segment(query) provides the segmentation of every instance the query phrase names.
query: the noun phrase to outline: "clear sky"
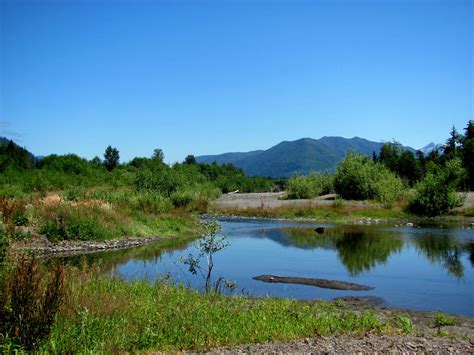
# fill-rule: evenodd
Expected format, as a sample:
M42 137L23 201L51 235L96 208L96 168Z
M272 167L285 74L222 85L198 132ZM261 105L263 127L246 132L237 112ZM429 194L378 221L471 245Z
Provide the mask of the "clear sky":
M453 124L461 131L473 116L473 2L469 0L323 0L293 0L137 1L87 0L40 1L0 0L1 43L0 64L0 134L14 139L37 155L75 153L87 158L102 154L108 144L118 147L123 161L138 156L150 156L155 148L163 149L167 162L180 161L189 153L197 155L265 149L284 140L326 136L361 137L376 141L395 139L416 149L432 141L439 143L446 140Z

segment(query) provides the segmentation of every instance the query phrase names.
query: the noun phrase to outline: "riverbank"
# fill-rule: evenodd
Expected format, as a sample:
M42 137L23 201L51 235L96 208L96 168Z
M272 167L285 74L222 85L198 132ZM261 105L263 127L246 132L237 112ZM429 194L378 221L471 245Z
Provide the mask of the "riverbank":
M390 337L413 339L425 344L435 338L438 350L446 352L469 349L468 345L474 336L474 318L464 317L452 317L442 314L378 308L358 300L338 300L331 302L264 298L256 299L240 296L206 295L182 286L176 286L164 281L154 283L136 280L132 282L110 277L89 277L81 271L70 271L68 282L69 294L54 323L50 337L42 343L41 350L60 352L72 350L79 351L208 351L225 349L259 351L299 351L307 348L294 347L306 342L310 345L318 346L318 339L339 339L346 342L348 346L368 337L374 341L374 345ZM448 325L436 326L441 318L449 320ZM375 351L378 347L365 347L370 351ZM454 338L459 346L453 346ZM253 344L249 348L241 344Z
M209 354L252 353L321 353L327 354L356 353L410 353L459 354L469 354L474 352L474 346L472 341L467 339L455 339L444 337L420 337L409 335L384 335L380 336L368 333L363 335L356 336L350 335L308 338L286 342L279 342L259 344L252 344L232 349L216 349Z
M213 202L209 209L208 215L234 218L265 219L297 221L315 223L376 224L391 222L400 225L408 223L440 223L453 222L470 227L474 226L474 192L467 193L464 205L454 210L451 214L433 218L422 218L405 212L405 203L402 201L388 209L378 203L371 201L348 201L335 198L335 195L327 195L312 199L286 200L284 191L278 193L244 193L223 195Z

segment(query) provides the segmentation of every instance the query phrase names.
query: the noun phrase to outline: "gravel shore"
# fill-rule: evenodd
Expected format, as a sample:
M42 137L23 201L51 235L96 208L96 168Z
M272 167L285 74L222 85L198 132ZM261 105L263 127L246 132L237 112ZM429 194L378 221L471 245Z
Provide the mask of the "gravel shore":
M217 349L209 353L213 354L240 353L329 353L337 354L358 353L407 353L411 354L420 353L447 354L447 353L470 354L474 354L474 346L472 341L467 339L453 339L446 337L418 337L411 335L402 336L398 335L388 336L384 335L380 336L373 334L368 334L359 336L350 335L310 338L286 342L280 342L261 344L255 344L243 346L235 349Z

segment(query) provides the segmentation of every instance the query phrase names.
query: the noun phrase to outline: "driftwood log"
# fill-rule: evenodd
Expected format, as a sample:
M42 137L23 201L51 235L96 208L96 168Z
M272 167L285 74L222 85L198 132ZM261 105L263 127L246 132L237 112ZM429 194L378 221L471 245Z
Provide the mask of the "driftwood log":
M255 280L261 281L269 283L278 283L299 284L313 286L323 288L339 290L347 290L360 291L371 290L375 288L370 286L365 285L342 281L334 280L311 278L291 277L284 276L266 275L261 275L253 278Z

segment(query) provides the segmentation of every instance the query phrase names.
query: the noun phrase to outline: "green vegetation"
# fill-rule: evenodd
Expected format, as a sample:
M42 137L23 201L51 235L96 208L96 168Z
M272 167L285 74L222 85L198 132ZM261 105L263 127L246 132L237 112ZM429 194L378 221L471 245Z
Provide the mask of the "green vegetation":
M407 334L413 332L413 323L410 317L405 315L399 315L395 317L395 326L400 329L402 330L402 332Z
M464 135L459 134L454 127L450 133L450 137L443 148L443 155L434 149L427 157L420 150L415 154L403 148L401 144L396 142L383 144L379 154L374 153L372 159L355 152L351 151L340 162L334 175L311 173L307 176L296 175L288 180L287 185L288 198L293 199L312 198L335 191L342 199L357 200L374 200L389 210L396 203L406 206L406 211L415 215L432 217L446 214L463 204L463 197L457 192L473 187L474 136L474 121L469 121ZM343 200L336 200L334 206L343 207ZM463 213L469 217L470 210Z
M344 198L348 199L363 200L373 199L379 201L389 208L398 199L403 188L401 180L388 170L384 165L374 162L367 157L354 152L349 152L340 164L337 169L334 180L334 187L336 192Z
M313 198L322 195L331 193L333 190L333 176L328 174L321 174L311 173L307 176L303 176L299 175L294 176L288 180L287 185L287 194L289 199L304 199Z
M437 311L434 317L434 324L433 324L437 329L437 333L441 335L441 327L446 326L451 326L455 325L456 319L455 317L447 315L440 311Z
M428 173L425 178L418 183L415 187L415 194L411 200L408 207L411 212L420 215L435 216L446 213L452 209L461 206L464 199L457 194L456 187L458 186L460 177L463 175L464 171L461 166L461 161L456 158L447 162L445 166L439 169L437 173Z
M25 289L26 275L19 279L20 272L14 271L9 283L12 287L4 288L2 310L10 313L9 323L4 323L0 340L0 349L6 352L16 349L35 349L48 352L58 352L182 350L205 350L222 346L235 346L248 343L283 340L320 335L373 332L388 333L403 332L392 319L383 323L372 311L357 312L348 310L341 304L336 305L324 302L303 302L285 299L251 299L239 296L229 297L213 293L203 294L182 286L176 286L164 281L153 283L138 280L131 282L103 275L99 269L89 271L72 267L60 268L58 272L47 270L44 266L35 263L30 273L39 286L27 297L22 297L22 304L32 319L43 318L40 322L17 326L22 318L16 313L20 306L13 296L18 288ZM48 309L48 317L37 312L46 304L44 299L55 293L55 304ZM47 282L40 282L39 275L45 280L52 280ZM24 266L19 265L18 270L24 270ZM37 334L26 339L27 334ZM13 281L18 281L16 288Z
M96 240L115 239L130 236L168 236L179 233L192 234L196 223L195 213L205 213L211 200L230 190L256 191L272 189L275 183L270 179L246 177L241 170L229 165L224 166L199 164L189 157L184 163L168 166L163 161L163 152L156 148L151 158L136 158L128 163L120 164L118 149L108 146L105 151L103 163L97 156L91 162L72 154L62 156L52 155L39 159L10 141L7 145L0 146L0 209L6 235L2 240L24 239L31 235L42 234L52 241L69 240Z

